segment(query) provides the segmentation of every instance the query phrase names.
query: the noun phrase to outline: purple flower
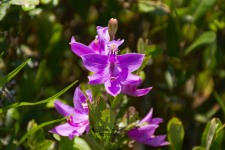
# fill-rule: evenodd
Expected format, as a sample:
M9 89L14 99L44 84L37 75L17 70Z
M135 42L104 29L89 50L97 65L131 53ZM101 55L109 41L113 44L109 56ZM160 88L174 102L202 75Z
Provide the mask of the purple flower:
M140 121L137 123L136 127L128 131L128 136L135 140L136 141L140 143L141 143L155 147L164 146L169 144L169 142L165 141L166 135L157 135L159 136L154 135L155 130L159 127L159 123L163 122L164 121L160 118L152 118L153 109L151 109L147 115Z
M110 95L115 96L122 92L123 93L128 94L134 96L142 96L146 94L150 91L150 88L142 89L136 89L142 82L139 76L131 74L141 66L144 56L143 54L132 53L121 55L117 55L119 48L118 48L125 40L114 40L110 41L110 37L109 36L107 27L103 27L97 26L97 32L98 34L94 40L87 46L81 43L74 41L76 40L72 37L70 44L71 48L74 53L82 58L84 66L90 71L94 73L94 75L88 77L89 79L89 84L104 84L106 90ZM132 92L128 91L132 88Z
M79 87L77 87L74 94L74 100L73 98L74 107L72 107L61 102L62 101L56 100L54 103L54 105L57 111L62 115L67 118L67 122L61 125L59 125L55 127L51 130L49 132L63 136L67 136L71 139L73 139L75 135L76 136L80 136L85 130L87 134L88 133L90 126L89 128L88 109L87 100L93 101L92 100L92 95L90 90L88 90L86 91L87 97L83 94Z

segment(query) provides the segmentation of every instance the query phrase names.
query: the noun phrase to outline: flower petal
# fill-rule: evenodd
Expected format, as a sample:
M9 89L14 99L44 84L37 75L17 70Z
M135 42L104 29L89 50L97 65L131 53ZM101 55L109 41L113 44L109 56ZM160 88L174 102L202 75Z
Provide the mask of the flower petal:
M88 98L89 101L92 102L92 94L91 90L86 90L86 94Z
M96 72L94 73L102 71L107 67L108 63L108 59L109 57L105 55L97 54L86 54L88 55L83 55L82 58L84 66L90 71L92 72Z
M128 132L128 136L129 136L136 141L141 142L139 143L143 143L153 136L155 131L158 126L159 125L144 125L146 126L139 127L132 129Z
M62 115L66 117L68 116L72 116L70 115L75 114L75 112L74 108L66 104L65 104L58 100L57 99L54 103L54 106L58 112Z
M116 80L107 80L104 85L105 85L105 88L107 92L108 93L113 96L115 97L117 95L121 92L121 85L118 79L114 79Z
M55 127L51 130L49 132L63 136L67 136L73 132L74 131L74 127L67 123L63 124L62 124Z
M166 135L159 135L161 136L156 136L153 138L149 138L145 143L145 144L155 147L163 146L171 144L169 142L165 141Z
M110 77L109 70L107 68L109 67L107 67L102 71L98 72L91 76L88 76L89 82L89 84L102 84L106 82L109 78Z
M81 57L82 56L86 54L94 53L96 52L92 50L92 49L85 45L81 43L75 41L74 37L73 36L70 43L72 51L77 55Z
M85 96L80 89L80 87L78 86L75 91L74 94L73 100L74 106L74 108L82 110L83 108L82 103L86 103L86 97Z
M97 39L95 39L87 46L97 53L99 53L99 43Z
M148 94L148 92L153 88L151 87L142 89L129 90L129 87L128 89L124 89L123 87L123 93L128 95L138 97L143 96L147 94Z
M126 79L123 83L125 85L134 85L131 87L134 87L134 89L138 87L140 85L141 85L142 80L141 79L139 76L131 74L132 73L128 73L128 75Z
M139 123L148 122L149 123L151 121L153 113L153 109L150 109L150 111L148 113Z
M141 65L144 58L144 54L141 54L131 53L129 54L119 55L118 54L117 59L119 62L118 64L122 67L120 68L128 68L130 72L132 72L138 69Z

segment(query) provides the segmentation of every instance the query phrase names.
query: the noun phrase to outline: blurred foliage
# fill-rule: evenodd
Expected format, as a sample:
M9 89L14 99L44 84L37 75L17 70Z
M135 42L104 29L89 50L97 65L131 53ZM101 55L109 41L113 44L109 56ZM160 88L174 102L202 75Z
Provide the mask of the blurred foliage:
M32 58L27 64L13 79L2 86L0 90L0 101L1 107L5 108L16 103L23 102L34 103L53 95L70 83L77 80L81 83L86 83L88 74L78 57L73 54L69 47L70 38L74 35L77 41L87 44L92 41L96 34L95 26L106 26L109 19L113 17L119 19L118 37L126 40L120 48L122 53L129 52L137 52L147 54L142 67L136 72L144 79L143 87L154 86L153 90L147 95L140 98L124 97L121 103L126 108L134 105L143 117L150 107L154 107L154 115L164 118L164 122L158 133L165 133L167 124L172 117L177 117L183 125L185 135L180 149L212 149L217 146L224 150L225 140L222 135L225 118L225 23L225 5L224 0L110 0L87 0L83 1L73 0L62 1L58 0L1 0L0 6L0 81L21 64L30 58ZM35 106L14 108L0 114L0 149L15 149L17 143L25 134L29 130L44 122L57 119L59 116L51 104L43 104ZM26 140L19 146L25 149L39 149L53 146L62 147L63 144L71 142L84 142L83 138L88 142L93 141L84 137L73 141L66 139L57 140L47 131L54 126L49 125L40 130L37 135ZM67 103L72 104L73 89L69 91L59 98L69 101ZM99 96L103 88L99 86L92 86L94 96ZM134 145L134 149L140 147L140 145ZM114 100L114 107L119 103ZM88 89L86 85L82 84L83 88ZM112 113L108 109L107 114ZM103 93L100 97L107 95ZM23 128L29 125L28 129ZM105 114L105 118L110 117ZM214 117L219 119L210 119Z

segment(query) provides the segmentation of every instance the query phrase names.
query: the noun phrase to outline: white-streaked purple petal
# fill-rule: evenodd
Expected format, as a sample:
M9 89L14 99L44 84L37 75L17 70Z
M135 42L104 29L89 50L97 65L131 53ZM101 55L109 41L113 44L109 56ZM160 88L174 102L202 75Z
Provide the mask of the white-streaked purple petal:
M98 39L99 51L100 54L105 54L106 46L106 41L107 43L110 39L108 32L108 28L106 27L97 26Z
M105 55L97 54L86 54L88 55L84 55L82 56L83 64L89 71L97 73L95 72L99 72L105 69L108 65L108 61L109 57Z
M70 116L74 114L75 114L75 109L72 107L66 104L65 104L58 100L57 99L54 103L54 106L59 113L65 117Z
M129 54L119 55L118 54L117 59L119 62L119 66L120 64L121 68L128 68L130 72L132 72L138 69L141 65L144 58L144 54L131 53Z
M87 46L81 43L77 42L76 42L74 37L73 36L70 43L71 47L71 48L74 53L80 57L86 54L89 54L94 53L96 52Z

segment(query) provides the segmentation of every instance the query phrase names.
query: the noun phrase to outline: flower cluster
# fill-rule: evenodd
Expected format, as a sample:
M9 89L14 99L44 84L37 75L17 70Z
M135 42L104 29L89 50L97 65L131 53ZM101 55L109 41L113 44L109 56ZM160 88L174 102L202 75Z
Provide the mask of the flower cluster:
M121 55L118 54L119 50L119 47L125 40L115 39L115 35L117 30L117 19L110 19L108 27L97 27L97 34L95 38L89 45L85 45L76 41L74 37L72 37L70 44L73 52L82 59L84 67L88 70L94 73L94 74L88 77L89 81L89 84L104 84L107 93L115 97L116 96L121 93L126 94L132 96L142 96L147 94L153 87L150 87L142 89L138 89L142 82L141 78L137 75L133 74L142 64L144 58L143 54L134 53L130 53ZM67 118L67 122L61 125L57 126L50 131L51 133L58 134L62 136L67 136L72 140L75 136L79 136L85 132L88 133L90 128L89 118L88 101L91 103L92 101L92 95L90 90L86 91L86 95L83 94L79 87L75 89L73 104L74 102L74 107L65 104L60 101L55 101L54 105L57 111L62 115ZM169 143L165 141L166 135L155 136L154 132L159 125L158 124L162 122L162 118L152 118L153 109L152 108L145 118L138 122L135 127L127 132L127 135L132 139L138 142L149 145L154 147L168 145Z

